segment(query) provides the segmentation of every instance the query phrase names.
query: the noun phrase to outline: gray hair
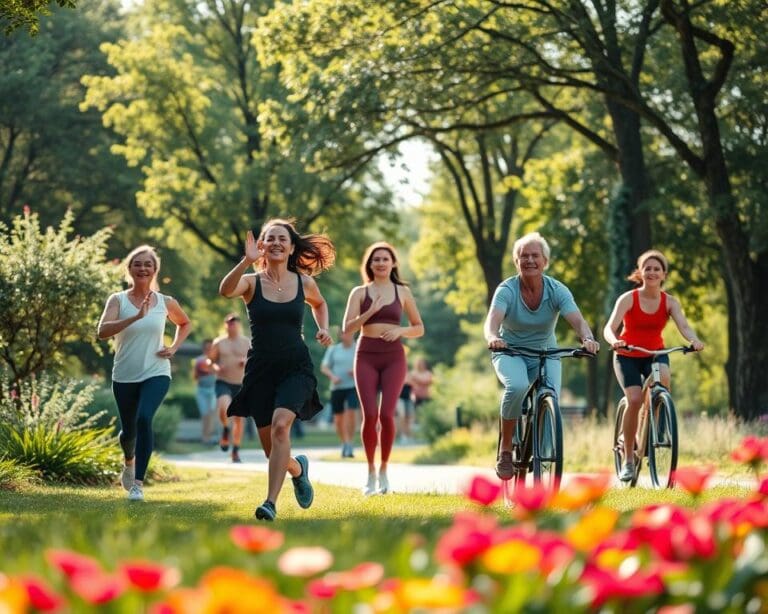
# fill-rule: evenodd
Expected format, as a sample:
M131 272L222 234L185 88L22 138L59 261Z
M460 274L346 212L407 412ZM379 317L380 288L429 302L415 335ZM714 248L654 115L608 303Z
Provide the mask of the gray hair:
M525 246L531 243L537 243L540 245L543 255L547 261L547 267L549 263L551 250L548 243L539 232L531 232L517 239L513 246L513 257L516 263L518 262L521 252Z

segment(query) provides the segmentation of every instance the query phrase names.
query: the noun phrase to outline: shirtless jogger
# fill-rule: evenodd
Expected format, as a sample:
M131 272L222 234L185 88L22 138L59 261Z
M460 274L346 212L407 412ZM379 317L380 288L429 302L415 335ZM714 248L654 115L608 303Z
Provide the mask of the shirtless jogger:
M240 389L244 374L244 368L248 351L250 346L250 340L242 334L239 315L230 312L224 319L226 333L216 338L211 348L209 360L216 374L215 390L217 399L217 409L222 428L222 435L219 443L222 451L228 451L231 440L232 448L231 456L233 464L241 462L239 453L244 427L244 418L238 417L232 418L232 427L230 431L227 415L227 410L234 396Z

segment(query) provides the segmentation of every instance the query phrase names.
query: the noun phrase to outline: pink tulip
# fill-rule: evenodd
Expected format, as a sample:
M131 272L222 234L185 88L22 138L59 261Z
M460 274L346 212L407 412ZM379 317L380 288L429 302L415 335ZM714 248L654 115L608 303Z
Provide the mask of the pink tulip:
M466 513L456 515L453 525L440 536L435 548L435 557L440 563L465 565L471 562L492 545L497 525L495 517Z
M520 517L526 517L537 513L547 508L552 497L552 491L538 482L529 487L523 486L514 489L512 499L515 505L515 514Z
M481 475L473 476L473 478L464 492L465 496L474 502L484 506L488 506L494 503L500 495L501 491L501 485L498 479L492 480Z
M713 466L698 467L694 466L678 468L674 473L674 481L696 498L705 488L707 483L713 475L715 470Z
M295 547L288 550L281 555L277 562L278 568L283 574L290 576L308 577L327 570L333 564L333 556L325 547Z
M121 596L125 591L126 585L122 578L114 574L110 574L102 571L75 573L69 580L71 590L85 601L93 605L102 605L110 602Z
M93 558L69 550L49 549L45 553L45 557L49 563L63 573L69 578L81 573L96 573L102 571L101 565Z
M231 539L235 545L244 550L255 553L265 552L277 549L284 543L284 536L281 532L262 527L246 525L237 525L232 527L229 533Z

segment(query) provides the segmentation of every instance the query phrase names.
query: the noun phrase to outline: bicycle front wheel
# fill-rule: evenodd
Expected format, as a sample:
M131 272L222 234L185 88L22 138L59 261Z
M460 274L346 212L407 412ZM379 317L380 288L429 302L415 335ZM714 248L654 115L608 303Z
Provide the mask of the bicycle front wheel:
M614 428L613 445L612 451L613 451L615 471L617 477L620 475L624 460L624 438L623 434L624 422L624 417L628 407L626 397L622 397L618 404L616 411L616 415Z
M555 399L551 396L540 397L533 426L534 443L533 460L534 480L541 483L553 492L559 490L563 469L563 436L561 415Z
M649 416L648 452L649 468L653 485L657 488L670 488L674 486L674 472L677 466L678 454L678 434L675 408L671 395L664 390L654 396L652 410Z

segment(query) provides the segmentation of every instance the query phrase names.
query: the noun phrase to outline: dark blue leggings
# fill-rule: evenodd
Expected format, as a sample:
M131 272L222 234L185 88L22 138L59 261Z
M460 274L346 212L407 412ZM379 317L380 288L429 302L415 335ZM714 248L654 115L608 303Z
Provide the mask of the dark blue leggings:
M120 417L121 429L119 436L119 442L126 459L135 458L135 479L140 480L144 479L146 471L153 448L153 440L152 421L155 414L169 389L170 381L169 376L155 376L141 382L131 383L113 382L112 386Z

